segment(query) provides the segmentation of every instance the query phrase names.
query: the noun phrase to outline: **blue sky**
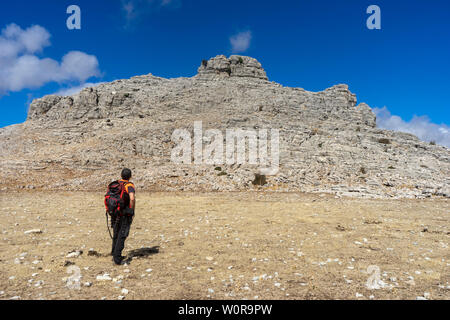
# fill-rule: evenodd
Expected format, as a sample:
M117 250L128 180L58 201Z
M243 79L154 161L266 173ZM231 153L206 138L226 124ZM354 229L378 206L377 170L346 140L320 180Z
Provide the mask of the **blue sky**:
M50 64L41 72L41 61L32 82L26 68L0 73L0 105L2 113L0 127L22 122L26 119L28 103L34 98L79 86L85 83L97 83L149 73L165 77L194 76L201 61L220 54L233 55L233 42L239 54L253 56L261 62L271 80L285 85L319 91L338 83L346 83L357 96L359 102L367 102L385 121L379 125L401 127L404 131L425 124L422 130L447 130L450 123L450 2L446 0L425 1L421 0L351 0L279 1L129 0L64 1L45 0L35 1L17 0L3 3L0 12L0 28L9 32L3 31L3 40L12 32L11 24L15 24L24 35L31 26L39 26L43 29L32 29L33 33L41 36L38 48L22 50L18 55L31 55ZM74 3L81 8L81 30L68 30L66 26L66 8ZM381 8L381 30L370 30L366 27L367 7L374 4ZM16 62L15 58L4 63L3 70ZM5 48L0 40L0 68L2 63L1 55ZM83 68L77 70L76 63L83 59ZM435 139L448 139L448 134ZM45 34L50 37L46 43ZM41 81L34 81L42 75Z

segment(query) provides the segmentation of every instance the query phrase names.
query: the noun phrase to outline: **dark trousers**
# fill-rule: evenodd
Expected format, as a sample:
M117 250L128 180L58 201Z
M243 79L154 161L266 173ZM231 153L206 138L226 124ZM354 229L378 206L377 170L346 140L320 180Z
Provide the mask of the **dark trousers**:
M112 254L115 260L119 261L122 256L122 252L124 248L126 238L128 237L133 218L132 216L120 216L113 220L112 221L113 234L112 249Z

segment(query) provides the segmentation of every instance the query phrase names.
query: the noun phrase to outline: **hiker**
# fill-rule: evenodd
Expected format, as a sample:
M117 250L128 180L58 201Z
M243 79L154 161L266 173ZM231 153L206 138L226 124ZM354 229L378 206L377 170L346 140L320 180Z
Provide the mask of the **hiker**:
M112 249L111 253L114 263L118 265L122 264L125 257L121 255L124 248L126 238L128 237L131 225L134 217L135 205L136 201L135 196L135 187L133 183L129 181L132 177L132 173L130 169L124 168L121 173L121 179L111 183L108 187L108 191L105 197L105 203L107 210L111 217L111 226L113 230L112 243Z

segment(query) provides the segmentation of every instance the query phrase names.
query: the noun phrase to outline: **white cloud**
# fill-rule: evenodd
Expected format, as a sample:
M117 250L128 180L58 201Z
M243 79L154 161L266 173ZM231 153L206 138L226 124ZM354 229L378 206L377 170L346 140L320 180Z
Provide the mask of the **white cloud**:
M0 96L8 92L16 92L25 89L36 89L50 82L83 82L92 77L96 77L100 75L98 59L94 56L78 51L72 51L68 53L63 57L61 62L48 58L42 58L37 55L43 52L44 48L50 45L50 33L44 28L40 26L34 26L24 29L15 24L11 24L2 30L0 37Z
M251 31L244 31L230 37L230 42L232 47L232 51L235 53L244 52L250 47L250 43L252 38L252 34Z
M429 142L433 141L439 144L450 148L450 127L444 124L439 125L431 122L427 116L414 116L409 122L403 120L400 116L391 115L390 111L385 107L381 108L372 108L377 117L377 125L379 128L410 133L415 135L421 140Z
M122 7L125 12L125 15L127 22L131 21L136 16L135 5L133 1L123 2L123 7Z
M17 24L11 24L2 30L0 37L0 59L3 60L14 58L21 52L32 54L43 51L43 48L50 45L50 34L43 28L39 26L33 26L23 31Z
M89 82L76 86L62 89L55 93L55 95L62 96L72 96L79 93L81 91L85 88L95 87L104 83L106 82L90 83Z
M88 55L82 52L78 51L71 51L63 57L60 68L61 68L62 76L66 76L68 78L73 78L83 82L87 79L93 77L98 76L100 73L98 69L98 61L96 57L92 55Z
M181 0L122 0L122 9L125 14L126 21L127 25L125 26L130 26L131 23L138 19L141 15L145 15L160 9L161 8L179 8L181 5Z

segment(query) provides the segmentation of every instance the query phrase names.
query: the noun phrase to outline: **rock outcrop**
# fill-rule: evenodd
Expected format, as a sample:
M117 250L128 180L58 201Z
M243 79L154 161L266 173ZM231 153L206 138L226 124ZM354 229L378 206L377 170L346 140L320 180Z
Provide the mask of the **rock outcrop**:
M228 77L241 77L254 78L268 80L266 73L259 62L255 58L233 55L229 59L222 55L216 57L209 60L210 61L203 60L201 65L198 70L198 74L195 78L207 80L220 79Z
M140 189L163 190L254 190L324 192L341 195L375 197L425 197L450 195L450 153L448 148L423 142L411 134L376 129L376 117L366 103L357 104L356 96L343 84L334 86L321 92L310 92L300 88L291 88L269 81L265 71L256 59L242 56L218 56L200 64L197 75L191 78L164 79L150 74L112 82L85 89L73 96L64 97L51 95L31 102L26 123L0 129L0 178L3 188L72 189L80 190L103 189L108 181L116 177L120 169L126 165L135 171L135 181ZM231 128L253 129L278 129L280 137L280 168L276 175L255 179L258 169L255 165L193 164L175 164L170 160L173 147L172 134L176 129L186 129L192 132L195 121L202 121L203 130L216 129L222 132ZM266 182L263 186L252 183L257 180Z

